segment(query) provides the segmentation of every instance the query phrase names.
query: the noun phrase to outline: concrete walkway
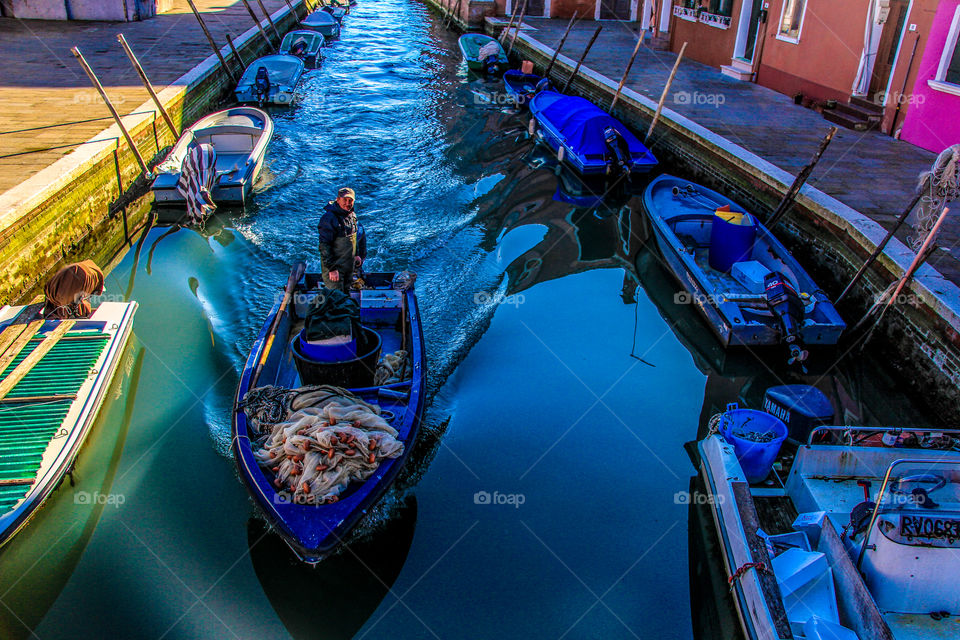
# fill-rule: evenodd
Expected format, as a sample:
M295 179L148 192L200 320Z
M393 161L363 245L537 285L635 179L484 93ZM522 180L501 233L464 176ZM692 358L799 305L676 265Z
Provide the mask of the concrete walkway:
M70 22L0 18L0 92L0 193L17 185L113 124L109 112L70 51L76 45L98 75L114 105L121 114L127 114L150 98L115 37L122 32L158 91L208 57L212 51L187 3L183 0L176 0L173 10L143 22ZM225 45L228 32L235 38L255 24L240 0L195 0L217 45ZM284 0L263 0L270 13L286 6ZM251 2L259 19L264 18L257 2Z
M737 81L722 75L719 70L695 62L683 61L664 105L794 175L809 161L831 125L816 112L796 105L786 96L752 83ZM877 132L858 132L841 128L809 179L809 184L867 216L887 228L912 197L919 173L930 168L935 154ZM617 82L622 77L637 37L630 24L604 21L603 30L583 65ZM657 102L676 58L674 53L655 51L643 46L625 85ZM960 283L960 217L952 216L938 242L944 248L936 252L928 262L954 283ZM555 19L525 19L524 24L533 27L525 34L552 48L559 40L568 21ZM561 52L577 60L598 23L579 22L570 33ZM903 241L913 231L905 227L898 236Z

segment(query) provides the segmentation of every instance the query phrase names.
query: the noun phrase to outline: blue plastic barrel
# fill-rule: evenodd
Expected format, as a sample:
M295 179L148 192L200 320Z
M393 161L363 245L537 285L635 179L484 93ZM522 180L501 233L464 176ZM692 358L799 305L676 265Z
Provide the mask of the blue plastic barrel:
M788 432L786 425L778 418L766 412L747 409L739 409L736 404L731 404L722 415L719 424L719 430L724 439L734 447L735 454L747 480L751 484L762 482L769 474ZM764 443L743 437L746 433L757 434L772 434L772 438Z
M750 259L757 234L756 222L749 213L743 213L743 219L749 224L737 224L729 222L718 215L714 215L711 230L709 254L709 264L711 268L724 272L729 272L735 262L746 261Z
M343 362L355 359L357 356L357 342L355 337L348 342L332 344L320 344L306 341L302 331L298 336L299 346L302 354L312 361L331 363Z

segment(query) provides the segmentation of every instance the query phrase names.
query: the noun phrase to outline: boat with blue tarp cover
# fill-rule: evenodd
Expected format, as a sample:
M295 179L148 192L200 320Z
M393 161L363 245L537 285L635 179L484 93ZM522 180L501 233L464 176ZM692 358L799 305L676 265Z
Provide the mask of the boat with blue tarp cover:
M646 187L643 200L658 246L666 264L687 292L682 301L696 307L724 345L787 345L793 358L803 360L806 356L805 345L835 345L846 326L830 300L778 239L734 201L712 190L679 177L660 175ZM748 224L752 236L737 252L729 250L740 238L717 235L726 223L718 220L718 212L738 215ZM717 268L717 256L725 257L730 264L727 268ZM738 233L748 227L732 225Z
M658 163L651 151L621 122L588 100L577 96L568 96L549 89L536 94L528 103L535 120L535 136L558 154L559 158L584 175L624 173L635 176L645 174L652 170Z
M0 484L0 547L7 542L28 523L70 471L95 422L129 339L137 306L137 302L102 302L88 318L69 320L47 319L37 316L38 306L0 307Z
M304 562L315 563L332 553L396 479L417 437L425 401L425 358L421 323L411 273L365 273L362 286L348 296L325 289L320 273L305 273L301 265L292 272L282 299L272 309L248 356L239 384L233 416L233 450L241 478L266 520ZM334 309L339 296L340 311L356 312L358 323L350 330L350 341L314 341L312 314L329 302ZM359 480L352 475L349 482L328 483L332 474L345 473L344 468L361 471ZM271 398L280 398L278 405L270 405Z

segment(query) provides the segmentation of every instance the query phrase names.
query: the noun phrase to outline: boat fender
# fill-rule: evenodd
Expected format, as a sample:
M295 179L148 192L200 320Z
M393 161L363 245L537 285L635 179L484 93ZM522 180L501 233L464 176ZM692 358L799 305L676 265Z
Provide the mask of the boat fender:
M565 147L561 146L560 146L557 153L557 157L559 161L563 162L566 154Z
M532 138L536 134L537 128L537 122L535 118L531 118L528 125L528 133Z

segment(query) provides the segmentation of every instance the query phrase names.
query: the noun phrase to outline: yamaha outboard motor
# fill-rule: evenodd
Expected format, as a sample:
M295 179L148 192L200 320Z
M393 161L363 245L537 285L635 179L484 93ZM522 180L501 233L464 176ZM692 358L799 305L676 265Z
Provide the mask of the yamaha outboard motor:
M485 73L489 75L499 75L499 63L497 55L490 55L483 59L483 68Z
M303 58L306 52L306 42L302 39L298 39L292 46L290 50L290 54L298 57Z
M803 347L800 337L800 329L803 321L804 311L801 299L789 281L779 272L773 272L766 275L764 282L765 292L768 305L780 324L783 338L790 351L790 364L797 362L803 362L809 354Z
M258 69L255 77L254 86L258 101L262 107L263 104L269 95L270 85L269 75L266 67L261 66Z
M604 130L604 140L611 157L615 160L617 166L624 172L629 172L631 159L629 148L626 141L614 127L610 126ZM611 165L607 164L607 172L610 173L612 169Z

